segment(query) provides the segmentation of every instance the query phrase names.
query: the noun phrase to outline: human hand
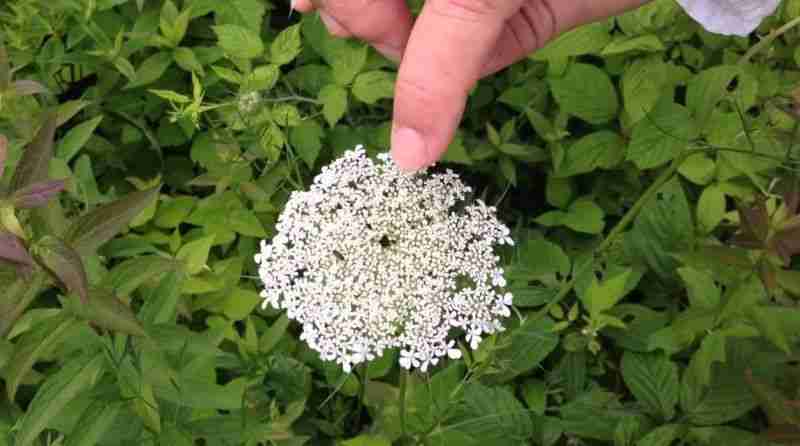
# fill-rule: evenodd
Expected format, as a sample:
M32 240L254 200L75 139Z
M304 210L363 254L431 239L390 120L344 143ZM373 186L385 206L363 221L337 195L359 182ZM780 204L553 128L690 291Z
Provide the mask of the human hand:
M469 92L478 80L524 58L560 34L577 26L614 15L641 5L648 0L427 0L419 17L413 22L405 0L294 0L294 9L305 13L319 8L321 18L331 34L340 37L355 37L365 40L387 57L401 63L396 83L391 143L393 158L400 167L407 170L416 170L436 162L444 153L460 122Z

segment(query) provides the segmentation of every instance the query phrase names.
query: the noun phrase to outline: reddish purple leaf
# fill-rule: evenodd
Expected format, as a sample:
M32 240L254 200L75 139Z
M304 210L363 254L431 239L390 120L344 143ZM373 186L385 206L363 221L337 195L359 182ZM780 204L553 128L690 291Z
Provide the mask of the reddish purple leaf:
M8 138L4 135L0 134L0 178L2 178L4 171L8 150Z
M64 190L66 184L66 180L48 180L33 184L17 191L13 195L13 200L15 208L20 209L29 209L43 206L51 199Z
M87 255L93 253L99 247L127 227L130 221L134 218L158 196L159 186L150 189L133 192L120 199L96 208L76 220L67 232L65 237L80 254Z
M57 124L57 114L53 111L47 111L41 128L32 142L26 147L18 164L11 182L11 191L16 191L33 184L47 179L49 164L52 157L55 132Z
M12 233L3 231L4 232L0 232L0 259L5 260L19 264L30 266L34 265L34 260L23 243L21 239Z
M34 247L33 251L42 266L46 268L51 274L55 278L60 282L67 291L78 295L84 303L88 303L88 282L84 267L80 256L75 250L64 241L59 238L51 236L46 236L39 241Z
M20 81L15 81L12 85L17 95L24 96L28 96L36 94L44 94L50 92L47 88L39 82L31 80L18 80Z
M739 206L738 210L740 217L740 223L743 232L752 236L752 238L761 242L765 242L769 231L769 218L764 199L759 199L754 203L748 207Z

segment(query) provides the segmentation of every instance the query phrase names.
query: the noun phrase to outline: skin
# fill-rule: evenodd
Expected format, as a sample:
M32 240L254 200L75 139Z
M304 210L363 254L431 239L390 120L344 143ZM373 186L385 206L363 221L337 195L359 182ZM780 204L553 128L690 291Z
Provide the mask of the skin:
M398 79L396 83L392 132L391 153L395 161L401 168L411 171L425 167L440 159L452 139L462 117L468 93L480 78L492 74L525 57L562 33L580 25L610 17L642 5L648 0L427 0L420 15L414 22L404 0L294 0L293 8L301 12L318 10L330 33L339 37L355 37L366 41L387 57L399 63Z

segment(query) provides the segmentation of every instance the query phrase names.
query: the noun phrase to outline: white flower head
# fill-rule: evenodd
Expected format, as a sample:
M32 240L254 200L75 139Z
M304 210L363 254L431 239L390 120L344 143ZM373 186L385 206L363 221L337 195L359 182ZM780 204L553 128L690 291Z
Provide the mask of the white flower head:
M264 289L261 294L265 304L283 310L302 326L301 338L325 360L337 361L347 373L358 364L381 356L386 349L400 348L399 364L406 369L418 368L423 371L437 364L441 357L460 358L461 354L452 338L455 333L464 333L471 348L476 349L483 336L503 330L501 320L510 315L511 294L502 289L506 284L494 250L496 246L512 243L509 229L496 218L495 209L478 200L469 202L470 189L451 171L439 174L424 172L409 174L399 170L385 153L374 163L360 146L321 170L308 191L293 192L276 224L278 233L270 243L262 240L260 253L255 256Z

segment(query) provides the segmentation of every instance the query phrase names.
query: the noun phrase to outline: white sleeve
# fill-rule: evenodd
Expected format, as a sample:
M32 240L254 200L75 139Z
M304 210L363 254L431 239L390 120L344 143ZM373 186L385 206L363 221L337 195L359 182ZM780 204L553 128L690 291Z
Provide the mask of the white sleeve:
M710 32L727 35L745 36L752 32L764 18L772 14L778 7L780 0L677 0L690 16Z

